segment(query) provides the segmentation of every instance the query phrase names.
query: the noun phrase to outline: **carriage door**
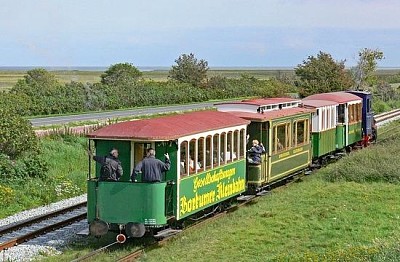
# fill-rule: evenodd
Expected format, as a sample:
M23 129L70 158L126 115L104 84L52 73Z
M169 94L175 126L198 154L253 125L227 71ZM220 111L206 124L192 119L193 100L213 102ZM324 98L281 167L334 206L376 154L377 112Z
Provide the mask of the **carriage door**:
M337 148L344 148L346 145L346 109L345 104L339 104L338 107L338 111L337 116L338 118L336 130L336 140Z
M269 156L270 141L270 137L269 139L270 134L269 127L270 127L269 122L263 122L262 125L262 138L260 142L262 142L265 148L265 153L262 157L262 171L261 169L262 174L262 178L263 178L265 182L268 182L268 175L270 155Z

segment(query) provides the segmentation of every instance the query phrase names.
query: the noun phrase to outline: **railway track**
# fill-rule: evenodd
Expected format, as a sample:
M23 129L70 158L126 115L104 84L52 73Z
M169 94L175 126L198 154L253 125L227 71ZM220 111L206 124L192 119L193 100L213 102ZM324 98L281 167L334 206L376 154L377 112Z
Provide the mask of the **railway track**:
M377 125L382 125L395 120L400 119L400 109L396 109L391 111L379 114L375 116L375 119L377 123Z
M0 227L0 251L7 249L43 234L63 227L72 223L86 218L86 202L83 202L76 205L31 218L4 226Z

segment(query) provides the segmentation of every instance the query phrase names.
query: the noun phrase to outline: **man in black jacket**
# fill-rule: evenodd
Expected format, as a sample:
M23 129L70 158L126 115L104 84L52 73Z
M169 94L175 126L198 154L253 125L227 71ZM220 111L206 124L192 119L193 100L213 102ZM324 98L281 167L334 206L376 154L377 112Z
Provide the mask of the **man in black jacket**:
M142 173L142 182L162 182L162 172L168 171L170 168L170 161L168 153L164 154L165 158L165 162L155 158L155 151L152 147L147 150L147 156L141 161L137 165L133 171L131 177L132 182L137 182L136 177L138 173Z
M119 153L117 149L113 148L110 152L110 154L106 156L93 156L92 152L88 151L89 155L97 162L102 165L101 169L100 174L100 181L118 181L123 174L123 171L120 160L118 159Z

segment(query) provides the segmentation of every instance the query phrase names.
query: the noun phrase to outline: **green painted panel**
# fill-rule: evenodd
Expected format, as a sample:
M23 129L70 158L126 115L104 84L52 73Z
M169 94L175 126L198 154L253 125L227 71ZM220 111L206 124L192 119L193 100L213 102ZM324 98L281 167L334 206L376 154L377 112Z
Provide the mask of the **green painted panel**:
M310 164L311 158L311 148L310 144L308 144L303 146L288 150L272 156L271 159L271 172L269 177L268 182L271 182L281 177L295 172L302 169Z
M96 219L96 181L92 180L88 180L87 183L87 219L89 223Z
M112 148L117 148L119 152L119 159L121 163L123 170L123 175L120 181L130 181L131 153L131 141L108 140L95 140L96 151L96 155L101 156L108 155ZM100 169L101 168L100 164L96 163L96 177L99 177Z
M256 165L254 164L247 164L247 181L248 183L260 185L266 182L267 182L267 160L268 158L266 154L262 154L261 157L261 164Z
M262 165L250 165L250 163L247 167L247 179L248 183L252 183L260 185L265 179L262 178Z
M179 214L177 211L177 220L181 219L197 212L205 208L216 204L241 193L245 191L246 189L245 166L246 164L244 159L196 175L192 175L180 180L179 185Z
M142 223L146 225L162 225L166 224L165 207L165 192L166 184L165 182L157 183L140 183L118 182L98 182L98 191L97 204L99 209L98 214L98 218L107 222L113 223L124 224L130 222Z
M177 168L178 167L177 162L177 153L178 147L175 141L170 141L166 142L156 142L155 146L156 152L156 158L157 158L163 161L165 160L164 154L167 153L170 155L171 166L169 171L165 172L165 178L164 176L165 181L174 181L176 182L172 185L167 186L166 191L166 212L167 216L176 216L175 212L177 208Z
M346 126L341 125L337 125L336 130L336 147L337 149L341 149L345 147L345 138Z
M312 141L313 153L313 157L319 157L336 150L336 130L335 128L333 129L327 130L320 132L312 133Z
M349 127L349 132L348 136L349 138L348 145L353 144L361 140L362 136L362 129L361 122L357 122L359 123L350 124Z

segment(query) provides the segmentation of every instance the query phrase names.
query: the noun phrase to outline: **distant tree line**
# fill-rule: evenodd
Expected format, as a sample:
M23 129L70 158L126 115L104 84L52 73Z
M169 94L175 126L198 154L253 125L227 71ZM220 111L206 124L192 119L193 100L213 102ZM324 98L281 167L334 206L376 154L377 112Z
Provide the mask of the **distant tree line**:
M56 79L55 75L41 68L28 71L24 78L18 81L8 93L3 93L0 99L0 107L9 108L23 116L28 116L71 113L98 110L109 110L145 106L168 104L177 104L206 101L213 99L224 99L253 96L260 97L282 96L290 90L290 86L274 79L268 80L260 80L244 75L239 79L229 79L221 76L206 78L207 63L202 60L198 62L192 54L188 56L182 56L183 60L177 60L178 65L171 69L168 82L145 81L141 78L142 74L136 67L128 63L115 64L102 74L100 82L92 84L77 82L62 84Z

